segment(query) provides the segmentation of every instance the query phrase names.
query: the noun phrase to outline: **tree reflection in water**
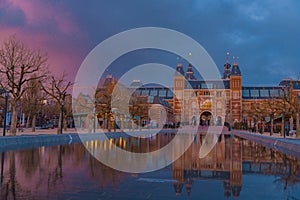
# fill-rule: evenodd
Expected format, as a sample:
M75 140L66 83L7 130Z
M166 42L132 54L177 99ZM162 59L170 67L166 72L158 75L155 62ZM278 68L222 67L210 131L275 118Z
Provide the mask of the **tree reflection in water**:
M116 171L109 167L104 165L98 161L86 151L84 145L80 144L72 144L70 145L58 146L7 152L1 154L1 194L0 199L49 199L57 197L65 193L75 193L86 187L102 188L105 189L109 187L117 188L120 182L126 182L127 177L136 178L138 175L129 174ZM224 135L220 136L218 143L205 158L199 159L199 152L204 136L196 135L194 142L182 156L172 164L172 178L174 181L169 187L173 185L176 195L181 195L184 187L189 196L192 192L194 181L209 179L222 181L224 189L224 196L227 197L233 196L238 197L242 189L242 174L262 174L275 176L274 184L278 184L282 189L286 189L290 186L300 182L300 164L299 160L275 150L266 148L250 141L233 138L229 135ZM152 152L166 145L174 136L174 134L162 134L149 138L124 138L112 139L108 141L90 141L85 144L95 151L109 151L117 146L131 152Z

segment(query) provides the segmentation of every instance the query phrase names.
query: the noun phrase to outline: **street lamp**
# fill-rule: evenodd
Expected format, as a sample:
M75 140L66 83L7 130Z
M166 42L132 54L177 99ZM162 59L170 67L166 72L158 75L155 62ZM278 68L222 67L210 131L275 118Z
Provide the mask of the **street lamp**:
M282 88L283 94L283 101L284 105L283 116L283 137L286 138L286 124L285 120L286 116L286 103L285 105L286 97L286 87L284 87Z
M6 134L6 128L7 114L7 110L8 102L9 92L6 90L2 88L0 88L0 93L4 93L5 91L5 98L4 113L4 119L3 132L3 136L7 135Z
M93 133L97 132L96 131L96 109L94 106L93 111Z

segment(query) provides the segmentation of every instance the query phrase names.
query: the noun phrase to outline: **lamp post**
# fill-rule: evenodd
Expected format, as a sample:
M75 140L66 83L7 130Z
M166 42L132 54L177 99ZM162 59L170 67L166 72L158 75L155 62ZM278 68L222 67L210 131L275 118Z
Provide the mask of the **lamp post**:
M94 106L93 111L93 133L97 132L96 131L96 109Z
M286 103L285 105L286 98L286 94L285 90L286 92L286 87L284 87L283 89L282 87L283 95L283 101L284 105L283 114L283 137L286 138L286 124L285 120L286 116Z
M4 111L4 115L3 130L3 136L7 135L6 134L6 128L7 114L7 110L8 102L9 92L6 90L2 88L0 88L0 92L2 93L5 92L5 100Z

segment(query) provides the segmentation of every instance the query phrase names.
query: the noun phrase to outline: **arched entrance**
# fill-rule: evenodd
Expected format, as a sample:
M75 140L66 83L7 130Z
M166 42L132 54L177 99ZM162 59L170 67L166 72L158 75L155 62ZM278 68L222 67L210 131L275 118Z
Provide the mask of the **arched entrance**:
M201 113L200 118L200 126L209 126L214 124L212 124L213 122L213 118L212 113L208 111L205 111Z

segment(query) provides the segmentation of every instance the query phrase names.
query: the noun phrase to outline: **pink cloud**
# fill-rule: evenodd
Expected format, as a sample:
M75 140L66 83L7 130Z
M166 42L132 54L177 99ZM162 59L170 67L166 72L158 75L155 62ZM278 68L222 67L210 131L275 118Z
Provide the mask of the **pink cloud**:
M28 25L34 26L38 26L45 23L50 22L55 24L57 29L61 32L67 35L71 35L75 33L78 34L78 29L76 25L73 21L72 17L70 13L66 11L62 5L58 3L52 4L45 1L35 0L30 1L18 0L8 0L8 2L12 4L14 6L19 8L24 12Z
M55 74L59 75L62 71L66 71L71 81L75 75L78 68L87 52L86 46L84 42L86 38L82 32L78 30L77 25L72 20L72 15L65 10L59 3L55 4L51 4L44 1L34 0L30 1L14 0L7 0L7 1L2 9L8 6L16 8L25 14L25 24L14 26L7 25L0 27L0 44L10 36L14 35L32 49L40 50L47 53L50 70ZM4 4L0 3L0 8Z

